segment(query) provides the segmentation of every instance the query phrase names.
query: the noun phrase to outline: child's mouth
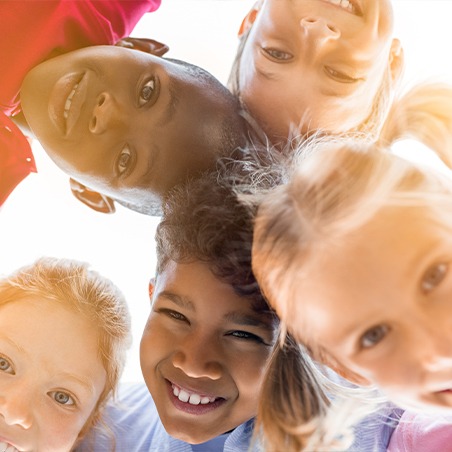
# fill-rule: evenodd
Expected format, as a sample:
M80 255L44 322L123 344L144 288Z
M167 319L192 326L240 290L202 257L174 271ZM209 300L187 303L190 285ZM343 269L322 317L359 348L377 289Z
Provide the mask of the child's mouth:
M200 393L196 393L183 388L167 380L171 401L172 399L173 404L178 410L183 411L189 414L201 415L212 411L225 403L226 399L222 397L215 397Z

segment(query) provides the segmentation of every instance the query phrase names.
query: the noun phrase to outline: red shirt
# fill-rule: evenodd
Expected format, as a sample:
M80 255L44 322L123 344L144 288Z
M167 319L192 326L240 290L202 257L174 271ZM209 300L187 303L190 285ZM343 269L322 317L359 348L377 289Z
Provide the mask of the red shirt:
M30 69L46 59L80 48L93 45L115 44L119 39L129 35L141 17L147 12L155 11L160 5L161 0L0 0L0 20L2 35L0 42L0 53L2 64L0 75L0 206L19 182L31 172L37 171L28 141L7 117L20 112L19 90L23 80Z

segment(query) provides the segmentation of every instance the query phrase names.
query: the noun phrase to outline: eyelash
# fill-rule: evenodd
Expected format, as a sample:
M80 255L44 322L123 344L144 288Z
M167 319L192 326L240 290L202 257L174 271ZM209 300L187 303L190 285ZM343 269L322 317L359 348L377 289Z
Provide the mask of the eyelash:
M350 84L358 82L361 79L357 78L356 78L327 66L325 66L324 70L328 76L334 80L339 82L342 83L348 83Z
M15 375L15 373L12 365L9 359L5 357L0 355L0 372L9 373L7 374ZM7 363L8 367L7 369L3 369L1 368L3 364L3 363Z
M157 312L161 313L167 316L172 319L185 322L190 323L186 317L178 312L168 309L162 308L157 311Z
M264 342L262 338L252 333L251 333L244 331L236 330L238 331L233 331L227 334L229 335L240 340L253 341L255 342L264 344Z
M360 349L369 349L374 347L380 343L387 335L389 332L389 327L385 325L378 325L369 329L361 336L359 341ZM366 346L365 342L367 338L368 340L370 335L376 332L380 334L375 338L371 338L371 344L367 345Z
M429 293L439 285L443 281L447 274L449 265L446 263L438 263L428 268L424 274L421 283L421 290L425 293Z
M48 393L51 398L59 405L66 406L74 406L76 405L75 398L68 393L64 391L52 391ZM67 397L68 401L72 402L70 403L62 403L57 400L56 399L57 394L58 395L61 394Z
M155 92L155 80L152 78L144 83L144 84L140 90L138 102L139 107L143 107L145 105L150 101L151 101L152 97Z
M284 51L272 48L266 48L262 47L263 52L273 60L277 62L287 62L293 59L293 55L288 52L284 52Z

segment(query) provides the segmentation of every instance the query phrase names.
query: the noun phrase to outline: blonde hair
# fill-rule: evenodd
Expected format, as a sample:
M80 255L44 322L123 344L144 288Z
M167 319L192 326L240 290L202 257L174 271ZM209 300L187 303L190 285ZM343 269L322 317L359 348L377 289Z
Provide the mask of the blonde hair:
M437 170L419 165L395 155L388 147L395 141L404 138L415 138L427 145L450 167L452 163L451 153L452 121L452 87L444 84L426 83L414 87L394 103L378 142L351 135L329 139L315 138L304 143L295 157L289 170L288 182L262 195L255 222L252 256L253 271L262 291L271 304L281 306L285 304L285 314L290 316L291 304L301 302L297 297L297 278L310 254L337 242L372 219L383 208L421 207L432 219L452 225L452 180ZM297 394L297 385L287 385L284 397L292 402L280 403L283 398L278 387L267 386L260 407L258 419L271 450L326 450L328 446L320 433L327 431L330 409L320 405L306 416L306 396ZM319 384L318 375L299 367L299 380L307 379L312 391L317 391ZM269 379L276 372L284 373L288 363L281 359L278 363L279 369L272 368L274 360L269 369ZM307 343L310 352L321 355L314 344ZM367 413L379 405L375 398L377 405L367 404ZM365 392L353 401L356 407L361 397L367 397ZM321 435L314 449L311 440ZM317 377L317 386L309 381ZM356 413L352 416L355 423L359 418Z
M349 132L361 132L366 134L376 140L380 133L392 104L393 97L397 90L397 84L398 80L392 80L392 74L389 60L378 89L376 93L368 116L364 118L360 124ZM240 77L243 53L253 25L252 25L239 36L239 42L229 75L227 85L230 91L239 98L243 108L246 110L246 105L243 104L240 88ZM289 140L295 137L299 134L298 128L288 123L290 130ZM263 2L261 4L253 8L260 8ZM307 131L308 135L314 131Z
M115 391L120 377L125 364L126 352L131 343L130 326L130 318L125 298L118 288L109 280L89 268L89 264L73 260L43 257L28 266L24 266L9 276L0 280L0 306L9 303L23 299L30 296L43 298L65 306L86 317L95 325L99 332L99 357L106 371L107 377L105 388L101 394L93 412L80 433L79 439L84 436L91 427L99 421L101 412L107 400Z

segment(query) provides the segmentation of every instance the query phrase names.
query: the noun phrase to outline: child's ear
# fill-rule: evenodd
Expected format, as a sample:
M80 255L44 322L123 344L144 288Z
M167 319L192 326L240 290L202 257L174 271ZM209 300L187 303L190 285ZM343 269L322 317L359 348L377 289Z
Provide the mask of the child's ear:
M242 22L239 29L238 36L240 38L250 30L256 19L258 13L260 9L262 2L258 1L252 8L245 17Z
M359 386L372 386L372 384L369 380L362 376L352 371L344 366L332 356L328 354L322 354L321 362L330 368L343 378Z
M146 38L138 38L126 37L117 42L115 45L142 51L156 56L161 57L169 51L169 46L165 44L155 40Z
M154 277L150 279L149 284L149 296L151 301L151 303L153 298L155 287L155 279Z
M115 213L115 207L113 199L112 199L107 196L92 190L80 183L71 178L70 179L70 185L72 193L77 199L92 209L98 212L105 213Z
M393 39L391 46L389 60L390 69L391 73L391 77L393 84L397 82L401 77L404 66L404 52L401 43L398 39Z

